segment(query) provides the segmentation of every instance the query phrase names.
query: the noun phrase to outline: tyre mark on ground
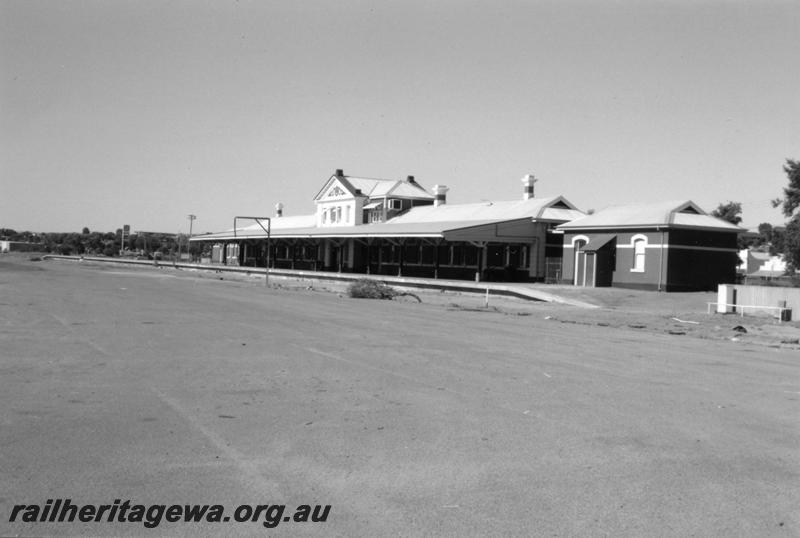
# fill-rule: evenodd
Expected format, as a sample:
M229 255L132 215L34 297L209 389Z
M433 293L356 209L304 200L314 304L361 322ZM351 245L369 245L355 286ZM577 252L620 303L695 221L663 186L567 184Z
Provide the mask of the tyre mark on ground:
M280 498L280 491L275 483L264 478L259 469L257 460L249 458L241 452L233 447L221 436L204 425L198 417L181 404L178 400L167 395L155 388L151 387L152 392L164 403L191 426L198 431L212 443L215 448L238 467L241 475L241 482L252 489L256 493L267 498Z

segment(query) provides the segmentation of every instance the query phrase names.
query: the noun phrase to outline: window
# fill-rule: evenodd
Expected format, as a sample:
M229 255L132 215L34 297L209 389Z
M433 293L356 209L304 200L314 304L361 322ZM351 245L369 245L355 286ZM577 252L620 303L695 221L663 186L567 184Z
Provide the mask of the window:
M464 248L464 265L469 266L477 266L479 262L479 257L482 253L480 248L470 245L466 245Z
M464 247L460 245L452 245L452 265L457 266L464 265Z
M419 264L420 256L420 245L415 243L405 245L404 252L404 262L408 264Z
M348 205L349 206L345 206L345 222L348 223L350 222L350 206Z
M422 245L420 259L420 263L424 265L434 265L436 252L436 247L431 245Z
M326 208L322 213L322 223L325 224L327 223L328 217L328 212Z
M647 241L645 237L641 236L635 236L633 239L633 265L631 269L632 272L645 272L645 252Z
M447 245L440 245L437 247L437 251L438 261L439 265L451 265L451 246Z
M341 206L340 206L336 208L336 222L341 222L342 220L342 210Z

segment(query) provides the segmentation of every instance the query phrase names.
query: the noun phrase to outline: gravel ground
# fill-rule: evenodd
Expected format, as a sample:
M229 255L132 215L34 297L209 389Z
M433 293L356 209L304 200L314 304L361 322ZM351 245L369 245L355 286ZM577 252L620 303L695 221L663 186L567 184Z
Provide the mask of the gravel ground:
M266 290L256 279L222 274L56 261L37 262L0 258L0 536L615 536L785 537L799 535L798 375L796 351L755 345L720 334L719 340L667 333L672 314L686 321L701 320L704 301L692 297L597 290L608 304L595 310L507 299L461 294L421 293L422 302L352 299L328 284L277 279ZM229 515L238 504L332 505L327 523L282 523L268 530L259 521L219 523L166 523L150 530L135 522L39 523L8 519L14 506L62 498L81 504L110 504L115 498L145 504L221 503ZM739 318L713 315L705 319L729 330Z

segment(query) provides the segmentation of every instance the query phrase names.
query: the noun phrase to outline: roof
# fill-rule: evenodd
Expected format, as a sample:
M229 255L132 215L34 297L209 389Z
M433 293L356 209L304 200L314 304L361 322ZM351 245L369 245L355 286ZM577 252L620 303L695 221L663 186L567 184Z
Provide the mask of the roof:
M350 226L307 227L284 229L271 229L271 238L314 238L337 237L443 237L444 233L448 231L495 223L497 221L472 221L453 221L433 223L428 222L396 223L391 222ZM245 229L237 229L235 238L264 238L266 235L263 230L249 227ZM233 229L229 231L192 237L194 241L234 238Z
M223 239L237 237L266 237L266 233L258 223L250 221L244 221L252 223L237 228L234 235L234 228L221 232L196 235L189 240L196 240ZM313 214L306 215L279 217L274 217L269 219L269 227L272 235L276 235L283 230L290 229L313 227L316 221L316 216Z
M552 221L561 222L584 215L563 197L551 197L516 201L488 202L465 204L416 206L387 222L370 224L315 227L315 215L299 217L284 217L271 219L271 236L289 238L336 237L443 237L447 232L510 221ZM267 237L263 230L257 224L236 230L236 237ZM194 241L234 238L233 229L225 232L194 237Z
M484 202L464 204L451 204L419 206L413 207L405 213L394 218L389 223L393 224L450 222L469 221L504 221L525 218L532 218L538 220L566 221L581 217L585 214L561 196L547 198L532 198L528 200Z
M616 238L616 235L612 234L600 234L593 237L581 250L587 252L595 252L599 250L608 243Z
M311 214L309 215L286 216L278 217L274 217L270 218L270 230L280 230L289 228L293 228L314 226L316 221L316 214ZM237 229L242 231L255 230L262 230L261 226L257 223L251 223L244 227ZM230 232L234 231L231 227Z
M342 176L332 175L315 196L314 199L317 201L333 182L337 180L354 196L358 189L363 196L371 198L378 198L392 195L401 197L433 200L435 197L416 182L410 182L406 180L383 179L373 178L365 178L350 176Z
M776 270L760 269L752 273L749 273L745 276L752 277L766 277L775 278L783 276L787 272L784 270Z
M558 226L559 230L606 229L662 227L675 228L690 228L741 233L744 229L718 218L709 215L693 202L689 200L684 200L628 205L612 206L586 216Z

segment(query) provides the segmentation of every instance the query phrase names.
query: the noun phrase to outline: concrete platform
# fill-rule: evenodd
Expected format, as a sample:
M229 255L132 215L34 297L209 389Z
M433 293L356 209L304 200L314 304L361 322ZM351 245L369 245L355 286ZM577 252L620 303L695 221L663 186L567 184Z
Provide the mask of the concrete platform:
M313 281L334 281L347 282L362 279L378 280L400 288L455 291L480 294L485 293L518 298L527 300L551 302L586 308L597 308L598 305L541 289L543 285L520 283L473 282L469 281L375 275L282 269L269 269L269 275L281 277L295 278ZM129 260L116 258L45 255L44 259L56 259L145 266L166 267L204 271L224 272L254 275L265 274L264 268L230 266L186 263L158 262L142 260Z

